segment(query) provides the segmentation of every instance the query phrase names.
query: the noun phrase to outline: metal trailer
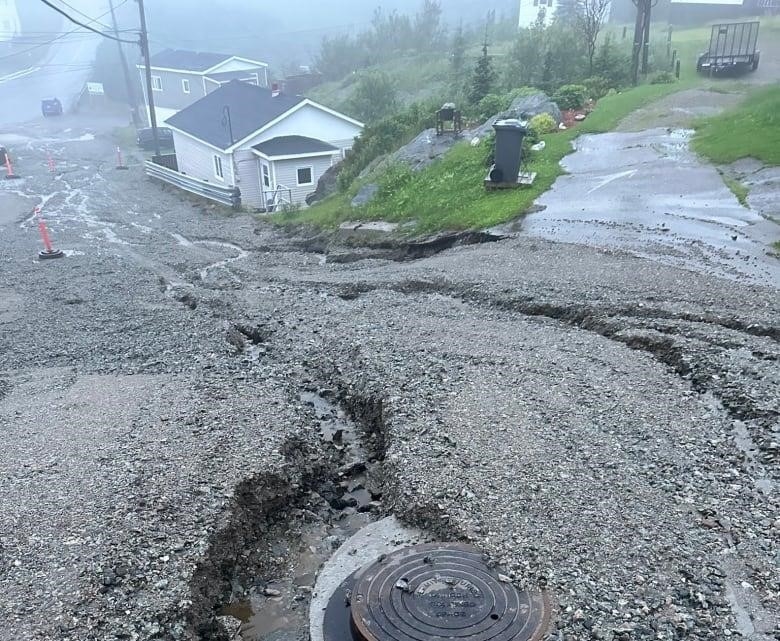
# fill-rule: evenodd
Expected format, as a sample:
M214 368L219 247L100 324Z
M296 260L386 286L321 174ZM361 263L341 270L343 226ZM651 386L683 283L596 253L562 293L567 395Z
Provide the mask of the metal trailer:
M760 22L755 21L749 22L716 24L712 26L711 37L708 50L700 55L697 62L697 71L711 75L728 74L736 74L755 71L759 65L760 51L756 49Z

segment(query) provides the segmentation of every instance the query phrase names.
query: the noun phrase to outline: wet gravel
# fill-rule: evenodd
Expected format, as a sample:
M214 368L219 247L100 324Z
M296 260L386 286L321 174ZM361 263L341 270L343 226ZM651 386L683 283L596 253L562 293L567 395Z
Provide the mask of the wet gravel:
M17 212L0 217L0 401L2 497L0 501L0 639L217 639L214 621L236 567L258 555L268 514L281 521L301 507L297 494L313 485L326 462L316 412L299 398L302 391L327 388L375 435L369 447L384 463L383 507L443 538L469 540L499 559L519 585L547 586L556 606L551 639L777 639L780 442L778 287L724 280L616 252L523 238L450 249L430 258L400 263L377 259L331 264L256 219L204 206L145 180L132 154L128 173L112 171L112 141L106 136L54 144L34 129L32 139L18 139L20 183L0 186L0 206L13 202ZM70 254L65 260L37 263L39 244L26 207L41 196L55 243ZM51 175L45 166L48 147L54 147L61 176ZM72 121L74 139L84 134L84 122Z

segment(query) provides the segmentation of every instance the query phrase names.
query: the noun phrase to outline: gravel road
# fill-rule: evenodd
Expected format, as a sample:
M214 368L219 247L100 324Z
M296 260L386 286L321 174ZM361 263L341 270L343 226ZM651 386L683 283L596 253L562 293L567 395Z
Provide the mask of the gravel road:
M197 203L145 179L134 154L127 172L115 171L109 121L92 130L77 119L65 119L66 135L56 135L48 122L17 132L13 145L20 180L0 183L0 403L2 496L0 500L0 640L221 639L215 609L230 597L223 588L299 507L301 493L315 491L330 462L314 410L300 399L303 391L329 390L374 436L374 455L382 460L383 508L444 538L470 540L500 560L519 585L544 586L556 605L550 640L779 639L778 574L780 447L780 300L777 282L727 279L630 254L519 236L497 242L455 248L425 259L400 263L369 258L338 265L257 219ZM40 203L56 246L68 253L64 260L37 262L40 242L31 209ZM254 567L260 581L273 561L267 556ZM55 157L56 174L47 170L47 153Z

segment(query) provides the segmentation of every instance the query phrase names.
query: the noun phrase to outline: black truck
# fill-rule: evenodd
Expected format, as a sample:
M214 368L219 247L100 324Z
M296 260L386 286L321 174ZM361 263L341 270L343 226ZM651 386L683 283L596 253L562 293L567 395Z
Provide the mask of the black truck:
M716 24L712 26L711 36L708 50L700 54L697 61L697 71L711 75L734 75L757 70L761 53L757 49L759 21L752 22L728 23Z

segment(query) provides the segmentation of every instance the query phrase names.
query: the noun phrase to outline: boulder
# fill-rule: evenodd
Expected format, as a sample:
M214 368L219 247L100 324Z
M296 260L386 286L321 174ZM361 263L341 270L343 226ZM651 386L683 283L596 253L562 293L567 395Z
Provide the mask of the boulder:
M371 170L396 162L406 164L414 171L419 171L447 153L454 145L464 140L480 140L493 133L493 125L497 120L509 118L527 120L540 113L549 113L559 124L562 119L561 110L543 91L516 98L507 110L494 115L481 125L469 130L464 130L459 136L448 132L438 137L434 128L424 130L409 143L378 163L372 166Z
M389 158L389 162L400 162L406 164L414 171L418 171L426 167L445 154L456 144L464 139L462 134L447 133L437 136L435 128L431 128L423 131L410 142L392 154Z
M358 207L369 203L376 195L379 190L379 185L375 183L368 183L360 188L358 192L351 202L352 207Z
M475 136L481 139L493 132L493 125L497 120L508 119L530 120L533 116L543 113L547 113L553 117L557 123L562 123L562 114L556 103L551 100L547 95L542 92L518 97L512 103L508 109L491 117L481 125L470 132L471 136Z
M328 169L320 178L317 184L315 191L306 196L306 204L311 205L324 199L337 191L337 178L342 166L343 160Z

